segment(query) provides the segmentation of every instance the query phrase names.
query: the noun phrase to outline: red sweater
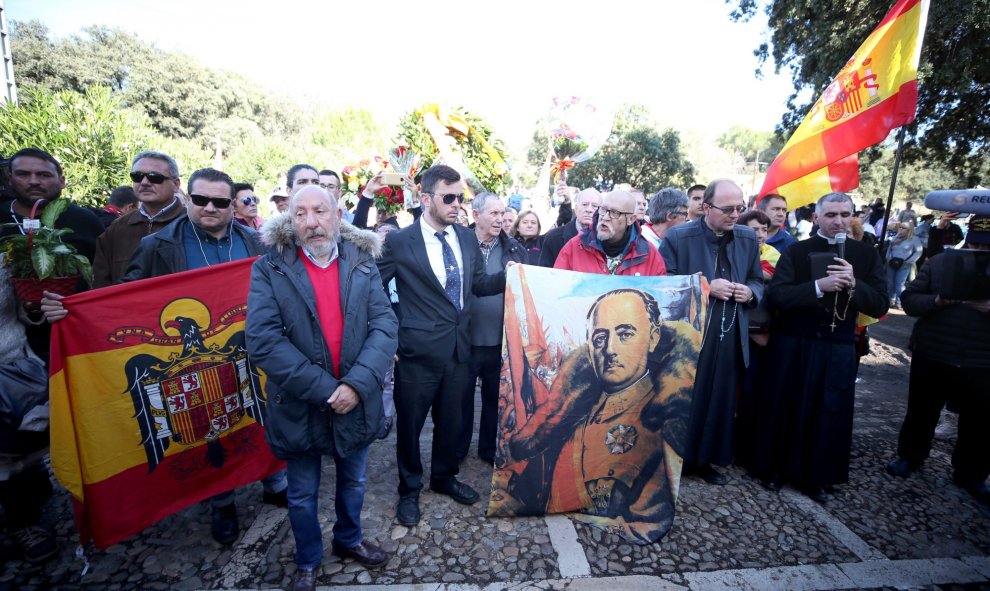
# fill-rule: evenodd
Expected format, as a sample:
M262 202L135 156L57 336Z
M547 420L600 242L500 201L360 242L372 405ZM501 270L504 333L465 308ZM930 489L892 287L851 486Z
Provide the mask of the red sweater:
M314 291L317 311L322 332L329 349L333 365L332 370L335 378L340 378L340 361L343 327L343 319L341 307L341 295L338 265L338 259L335 259L325 270L312 263L300 247L299 255L302 259Z

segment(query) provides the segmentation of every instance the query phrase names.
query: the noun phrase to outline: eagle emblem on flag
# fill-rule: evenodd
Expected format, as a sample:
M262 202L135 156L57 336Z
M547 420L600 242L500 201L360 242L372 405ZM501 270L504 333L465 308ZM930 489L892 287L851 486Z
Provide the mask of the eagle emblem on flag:
M112 340L135 336L148 343L173 347L181 345L181 352L171 352L164 358L149 354L139 354L128 360L124 368L143 447L146 452L150 474L161 463L170 445L195 446L205 444L206 460L214 467L221 468L227 455L221 442L222 436L231 431L247 416L259 424L264 425L264 401L258 372L251 364L247 354L243 329L230 326L245 315L245 306L225 311L214 325L201 326L200 321L210 322L209 312L201 302L185 298L184 306L172 302L162 310L161 325L166 335L144 327L125 327L110 335ZM226 337L224 344L207 344L207 337ZM181 315L183 306L199 313Z

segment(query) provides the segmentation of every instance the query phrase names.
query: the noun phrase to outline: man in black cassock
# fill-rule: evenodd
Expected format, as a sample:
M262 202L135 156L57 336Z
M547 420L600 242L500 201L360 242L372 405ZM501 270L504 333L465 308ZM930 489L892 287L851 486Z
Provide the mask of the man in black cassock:
M710 283L710 303L691 401L690 414L683 458L685 473L697 475L710 484L725 485L728 479L711 465L727 466L732 460L733 422L738 379L749 360L749 311L757 306L764 293L758 243L753 229L735 223L745 209L743 191L729 179L718 179L708 184L703 197L704 217L677 226L668 231L660 248L669 275L702 273Z
M839 246L836 235L848 232L854 208L851 198L843 193L829 193L817 200L814 217L819 233L788 248L781 256L768 292L771 308L776 311L770 339L770 356L777 370L754 400L762 428L755 429L750 473L763 479L765 487L779 491L781 481L790 481L816 502L825 502L832 485L847 482L852 433L856 370L855 329L859 312L878 319L888 311L883 263L875 249L852 239ZM825 276L813 277L813 253L839 253L844 247L844 258L832 257Z

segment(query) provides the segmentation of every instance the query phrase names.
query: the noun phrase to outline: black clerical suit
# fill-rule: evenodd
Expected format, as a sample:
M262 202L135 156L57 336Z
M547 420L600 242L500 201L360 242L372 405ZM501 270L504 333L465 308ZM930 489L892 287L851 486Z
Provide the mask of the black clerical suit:
M847 482L852 433L856 370L855 331L859 312L877 318L887 313L888 303L883 264L876 250L860 242L851 240L845 243L845 259L854 267L855 285L854 291L827 292L818 298L812 275L810 255L817 252L836 252L837 248L819 234L791 246L782 253L768 292L770 305L775 314L771 332L769 357L776 369L771 371L766 385L755 397L756 411L763 426L754 430L752 465L747 467L757 476L782 480L809 487L839 484Z
M466 382L470 380L471 343L470 338L470 319L475 296L495 295L504 291L505 273L486 275L484 264L474 232L457 224L451 226L459 242L462 261L461 276L462 307L459 311L448 297L431 267L421 226L426 223L422 217L407 228L387 235L379 269L385 286L394 277L401 308L401 317L399 325L395 393L397 440L397 458L400 478L399 493L404 495L421 490L423 468L420 455L419 439L428 412L432 411L434 430L432 450L431 484L441 483L458 475L456 448L461 429L462 405Z

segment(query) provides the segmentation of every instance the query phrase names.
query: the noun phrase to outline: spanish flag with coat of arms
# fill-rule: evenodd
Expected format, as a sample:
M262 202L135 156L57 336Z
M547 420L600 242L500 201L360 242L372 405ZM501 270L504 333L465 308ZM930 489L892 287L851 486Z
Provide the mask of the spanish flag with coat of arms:
M252 258L216 266L81 293L64 299L69 315L53 324L50 375L51 433L51 464L57 480L73 495L75 516L82 543L92 540L100 549L125 539L165 517L212 496L269 476L285 465L273 456L264 437L265 398L262 389L263 376L251 363L245 349L244 326Z
M849 191L859 186L858 151L882 142L893 129L911 123L915 118L918 93L917 72L929 5L929 0L899 0L886 15L822 94L769 168L759 195L778 194L785 196L791 209L812 203L827 192Z

